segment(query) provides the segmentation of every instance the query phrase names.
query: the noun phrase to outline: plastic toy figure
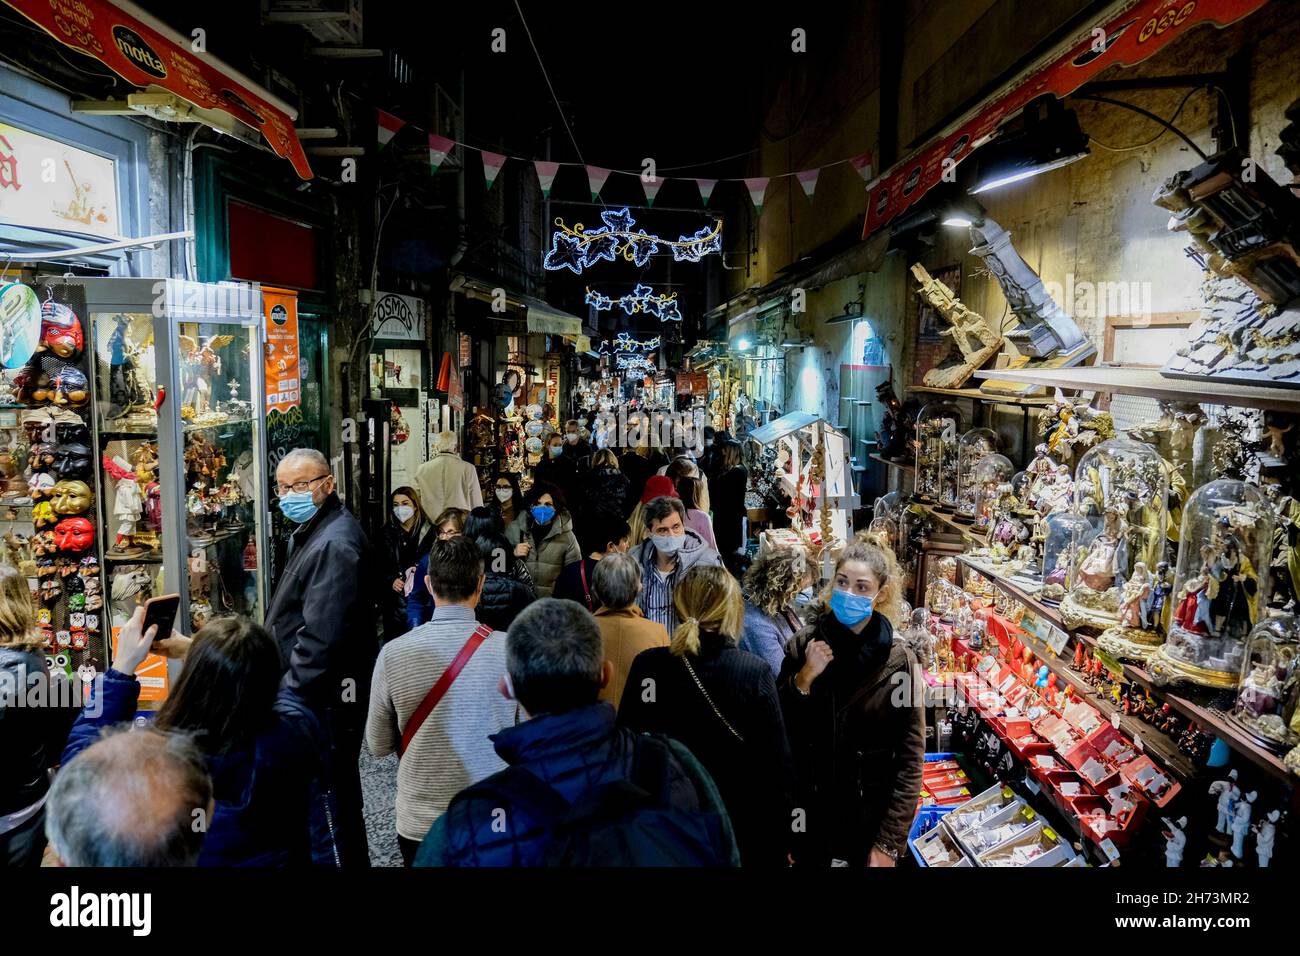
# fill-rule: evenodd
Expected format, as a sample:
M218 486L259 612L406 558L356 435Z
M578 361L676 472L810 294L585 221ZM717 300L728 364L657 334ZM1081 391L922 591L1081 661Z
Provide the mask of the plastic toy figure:
M1169 829L1161 831L1166 840L1166 867L1177 868L1181 866L1187 839L1185 831L1188 821L1187 817L1183 816L1176 821L1171 821L1167 818L1163 818Z
M1217 811L1218 815L1216 829L1220 834L1229 834L1229 827L1235 808L1235 804L1240 792L1236 784L1238 774L1236 770L1231 769L1226 780L1214 781L1208 790L1209 796L1217 796Z
M1276 825L1279 821L1281 816L1280 811L1275 809L1269 812L1264 819L1255 826L1256 840L1256 849L1260 868L1267 868L1274 850L1276 838Z
M1232 853L1239 860L1244 857L1244 841L1247 834L1250 830L1250 822L1252 811L1252 806L1258 795L1256 791L1251 791L1235 804L1231 826L1231 832L1233 836Z

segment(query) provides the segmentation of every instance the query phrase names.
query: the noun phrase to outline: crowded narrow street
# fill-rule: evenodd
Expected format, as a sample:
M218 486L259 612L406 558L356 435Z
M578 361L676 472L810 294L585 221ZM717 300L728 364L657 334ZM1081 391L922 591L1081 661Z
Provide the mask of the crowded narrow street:
M546 910L534 870L610 868L612 894L667 868L739 869L737 903L770 889L834 907L816 895L833 869L857 870L844 900L950 905L934 870L987 870L1070 933L1145 927L1233 932L1286 922L1285 884L1261 871L1295 866L1300 735L1300 28L1292 0L867 0L786 7L668 2L636 11L497 0L465 5L366 0L0 0L0 869L48 929L100 928L177 938L187 899L240 898L239 924L290 926L268 907L285 892L407 911L397 880L473 905L455 871L480 868ZM1035 881L1042 868L1089 870ZM290 867L295 884L260 882Z

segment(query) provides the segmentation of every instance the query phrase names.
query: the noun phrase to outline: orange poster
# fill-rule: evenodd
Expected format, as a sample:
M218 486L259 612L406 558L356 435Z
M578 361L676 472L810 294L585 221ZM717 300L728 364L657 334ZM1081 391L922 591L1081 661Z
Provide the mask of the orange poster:
M264 378L266 410L285 412L299 405L301 398L300 384L297 303L297 292L262 286L262 291L266 328Z
M162 655L150 653L145 658L135 675L141 687L139 698L140 702L167 700L169 688L168 679L168 659ZM113 651L116 656L117 642L121 628L115 625L111 630Z

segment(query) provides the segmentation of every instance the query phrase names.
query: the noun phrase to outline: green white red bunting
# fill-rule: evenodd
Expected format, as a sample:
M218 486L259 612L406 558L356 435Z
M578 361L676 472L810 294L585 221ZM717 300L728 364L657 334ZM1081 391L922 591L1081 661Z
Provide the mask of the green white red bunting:
M595 201L611 173L611 169L588 165L586 169L588 177L592 201Z
M654 200L664 181L662 178L656 176L648 177L642 175L641 180L649 206L653 206Z
M555 162L535 160L534 165L537 171L543 196L548 199L552 186L560 164Z
M810 201L813 199L817 181L819 176L820 168L802 171L796 173L796 178L800 184L806 196Z
M764 198L770 177L753 177L744 179L745 184L756 210L756 215L761 215Z
M873 170L870 152L866 152L854 157L849 160L850 165L856 170L865 182L869 182L873 176Z
M455 145L454 141L438 135L430 133L428 137L429 157L431 169L431 173L435 173Z
M486 188L490 190L496 178L507 159L505 155L484 150L480 150L486 183Z
M387 144L406 123L398 117L377 108L378 136L378 141L380 149Z
M719 180L711 179L696 178L695 181L699 189L703 205L707 207L709 203L712 191Z

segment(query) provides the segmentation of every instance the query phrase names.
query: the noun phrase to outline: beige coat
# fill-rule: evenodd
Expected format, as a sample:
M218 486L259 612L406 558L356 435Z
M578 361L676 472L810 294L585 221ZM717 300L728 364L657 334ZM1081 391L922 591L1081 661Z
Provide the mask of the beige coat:
M646 619L638 605L634 604L629 607L615 610L603 607L594 613L602 633L605 658L614 666L609 684L600 692L600 699L611 703L618 709L629 670L635 657L646 649L669 646L669 637L663 625Z
M434 521L446 508L453 507L469 510L484 503L475 467L452 452L442 452L417 468L415 479L422 509L430 521Z

